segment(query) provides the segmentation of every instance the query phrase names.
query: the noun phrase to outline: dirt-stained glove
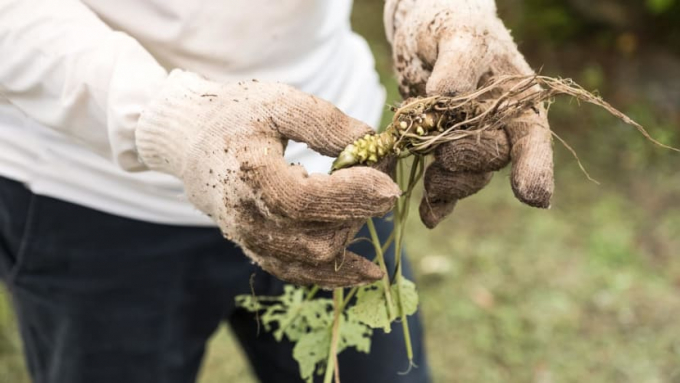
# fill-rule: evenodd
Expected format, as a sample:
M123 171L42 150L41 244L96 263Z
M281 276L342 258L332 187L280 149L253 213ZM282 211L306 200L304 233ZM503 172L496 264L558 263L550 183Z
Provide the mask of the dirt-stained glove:
M451 95L466 93L476 89L492 76L507 75L529 75L534 73L518 50L510 34L496 14L494 0L387 0L385 8L385 23L387 36L391 43L402 96ZM431 229L452 211L457 201L477 192L489 182L493 171L500 170L512 159L511 186L517 198L528 205L544 208L549 207L554 187L553 174L552 141L545 109L538 105L534 110L519 116L507 124L503 130L484 131L480 135L442 145L435 151L435 162L428 167L425 177L425 193L420 208L421 220Z
M149 168L174 175L183 181L188 199L217 223L225 237L240 245L248 256L267 271L286 281L298 284L318 284L326 288L364 284L378 279L383 275L376 265L344 249L366 218L383 215L389 211L400 194L400 189L385 173L366 167L357 167L335 172L331 175L308 175L302 166L288 164L283 157L287 139L304 142L321 154L335 156L349 143L370 131L368 126L349 117L327 102L282 84L253 82L226 85L208 81L194 74L175 70L141 117L135 135L140 158Z

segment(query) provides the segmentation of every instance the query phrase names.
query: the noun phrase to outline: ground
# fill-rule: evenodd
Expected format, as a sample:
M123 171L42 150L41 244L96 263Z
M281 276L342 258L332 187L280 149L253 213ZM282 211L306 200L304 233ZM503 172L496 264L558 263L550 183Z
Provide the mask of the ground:
M426 328L426 340L435 382L680 382L680 156L651 145L634 130L594 109L563 99L551 108L552 129L571 144L599 185L587 180L568 151L556 143L556 191L551 210L538 210L521 205L511 194L507 170L499 173L484 191L458 205L454 215L434 230L426 230L413 215L407 237L408 250L416 268ZM560 27L579 16L559 1L552 0L543 25L536 25L516 9L503 10L512 29L518 31L520 46L533 66L542 67L545 74L573 77L589 89L599 89L604 96L649 128L654 136L671 145L680 146L680 73L678 56L663 45L653 45L634 27L601 25L585 16L575 31ZM229 333L224 329L212 340L200 383L251 382L248 367ZM369 39L391 101L397 100L389 62L389 50L382 37L379 1L357 0L353 20L355 28ZM28 383L19 354L19 344L11 314L5 301L0 302L0 383ZM536 37L536 30L562 32ZM674 1L648 1L656 7Z

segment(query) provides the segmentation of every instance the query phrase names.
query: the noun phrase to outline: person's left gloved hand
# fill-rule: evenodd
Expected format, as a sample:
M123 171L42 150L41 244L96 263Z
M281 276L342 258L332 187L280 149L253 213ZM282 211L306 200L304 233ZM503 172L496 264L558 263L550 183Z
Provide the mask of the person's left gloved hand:
M392 45L395 64L402 96L407 97L462 94L475 90L492 76L507 75L530 75L534 73L517 49L510 34L496 14L494 0L387 0L385 7L385 24L387 36ZM441 145L435 151L435 162L428 167L425 176L425 192L420 208L420 216L426 226L433 228L452 211L457 201L475 193L488 184L493 171L500 170L512 159L511 185L517 198L528 205L545 208L549 207L554 185L551 135L545 109L538 104L535 109L515 118L501 130L485 131L479 135Z

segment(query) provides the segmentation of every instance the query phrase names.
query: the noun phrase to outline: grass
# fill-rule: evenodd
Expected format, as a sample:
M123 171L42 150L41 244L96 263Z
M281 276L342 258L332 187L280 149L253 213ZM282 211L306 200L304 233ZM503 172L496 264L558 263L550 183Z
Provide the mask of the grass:
M407 247L416 270L427 334L426 339L435 382L665 382L680 383L680 183L679 156L652 146L632 129L590 107L558 102L551 111L552 128L575 148L585 165L601 186L587 181L568 152L556 144L556 192L551 211L523 207L511 194L507 170L499 173L485 190L458 205L454 215L432 232L424 228L413 214L408 230ZM229 332L223 329L211 340L200 383L253 382L246 363ZM390 75L388 50L382 37L379 2L363 0L356 3L354 26L369 38L392 101L397 99L393 80ZM0 383L26 383L15 328L5 302L0 304L0 354ZM648 127L653 136L675 146L680 146L679 122L657 114L652 106L639 99L629 104L624 110Z

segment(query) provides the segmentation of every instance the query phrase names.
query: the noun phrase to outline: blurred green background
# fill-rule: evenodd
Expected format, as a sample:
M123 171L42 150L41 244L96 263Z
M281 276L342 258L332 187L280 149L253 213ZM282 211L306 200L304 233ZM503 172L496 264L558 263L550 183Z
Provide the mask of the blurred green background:
M435 382L593 382L680 383L680 155L653 146L632 129L593 107L562 99L552 106L550 119L553 130L572 145L599 186L587 180L568 151L556 143L556 190L551 211L533 209L516 202L510 190L507 170L500 172L483 192L459 204L454 215L435 230L426 230L413 215L407 245L417 272L429 355ZM654 137L680 148L680 0L615 1L611 0L498 0L499 10L530 64L547 75L570 77L599 94L648 128ZM382 31L382 0L356 0L353 21L354 29L369 40L391 104L399 100L390 66L390 52ZM227 330L223 330L212 340L200 383L253 382L248 367ZM0 383L29 383L21 357L20 344L6 294L0 290Z

